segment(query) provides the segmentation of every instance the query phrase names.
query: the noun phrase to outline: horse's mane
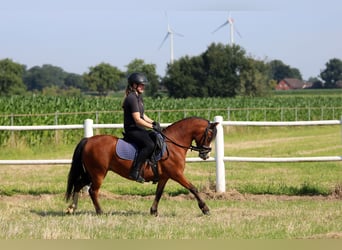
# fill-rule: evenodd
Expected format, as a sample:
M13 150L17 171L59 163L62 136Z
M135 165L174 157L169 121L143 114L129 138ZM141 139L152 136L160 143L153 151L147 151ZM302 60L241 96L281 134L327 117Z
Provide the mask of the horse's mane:
M178 125L178 124L188 120L197 119L201 120L206 121L209 123L210 122L206 119L200 117L194 116L190 117L187 117L173 123L166 127L165 129L171 128L172 127Z

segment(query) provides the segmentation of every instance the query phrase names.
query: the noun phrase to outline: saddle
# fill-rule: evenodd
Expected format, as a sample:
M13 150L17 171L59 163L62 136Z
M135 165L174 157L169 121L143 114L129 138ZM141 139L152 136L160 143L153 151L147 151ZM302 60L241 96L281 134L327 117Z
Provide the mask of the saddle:
M149 166L151 167L155 177L153 183L156 183L159 177L157 163L162 157L166 150L166 145L163 135L155 131L151 131L149 135L155 143L155 147L151 156L147 161ZM133 143L127 142L124 137L119 139L118 140L116 148L116 153L121 159L128 160L134 160L138 152L138 147Z

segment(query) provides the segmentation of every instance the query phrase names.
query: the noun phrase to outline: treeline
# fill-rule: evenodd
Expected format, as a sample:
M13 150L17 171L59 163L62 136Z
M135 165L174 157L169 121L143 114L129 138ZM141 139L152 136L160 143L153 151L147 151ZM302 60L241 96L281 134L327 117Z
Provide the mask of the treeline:
M65 72L62 68L48 64L37 66L27 69L25 65L18 64L7 58L0 61L0 93L2 96L21 95L25 95L27 92L32 93L37 93L45 95L61 95L74 96L83 93L90 93L100 95L107 95L109 92L123 90L126 86L126 77L130 72L137 71L145 72L148 76L152 87L149 91L153 91L153 85L158 86L158 80L155 71L155 65L145 64L143 60L135 59L127 66L127 72L121 72L118 68L107 63L101 63L93 67L90 67L88 72L81 75L73 73Z
M38 93L46 95L80 95L84 93L90 93L104 96L109 93L124 90L126 86L126 76L135 71L144 72L149 80L149 84L146 93L149 97L166 96L177 98L196 97L223 97L246 96L261 96L270 92L279 81L285 78L303 79L299 69L287 65L280 60L265 61L255 59L247 55L245 50L237 45L226 45L213 43L200 55L191 57L185 56L167 66L165 77L157 76L155 64L147 64L141 59L135 59L126 66L126 70L122 71L115 66L105 63L90 67L88 72L81 74L65 72L62 68L48 64L28 68L24 65L15 62L7 58L0 61L0 95L6 96L17 95L23 95L27 93ZM342 80L342 63L340 59L333 58L326 63L326 68L319 73L320 78L314 78L308 79L315 88L335 88Z

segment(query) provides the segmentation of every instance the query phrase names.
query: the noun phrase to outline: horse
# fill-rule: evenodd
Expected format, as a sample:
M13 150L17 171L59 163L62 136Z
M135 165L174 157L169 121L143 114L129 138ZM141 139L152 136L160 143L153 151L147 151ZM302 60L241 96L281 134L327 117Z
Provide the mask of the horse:
M201 197L197 189L184 175L186 154L188 150L198 151L200 159L207 160L211 151L211 142L215 139L217 122L211 122L205 119L197 117L189 117L178 121L165 128L161 131L165 141L166 149L162 157L157 163L158 177L155 197L150 210L151 215L158 216L158 205L166 184L170 178L177 182L192 193L196 198L199 207L203 214L209 214L209 208ZM132 165L132 160L123 159L119 157L116 151L118 144L119 138L112 135L95 135L91 137L81 139L75 148L72 159L71 167L68 176L65 197L67 203L72 196L72 202L65 212L70 215L77 209L79 193L86 186L88 186L88 192L95 208L96 214L102 214L103 212L98 200L99 190L104 179L108 171L112 171L121 176L130 180L129 175L130 169ZM155 180L154 172L146 163L142 168L142 175L146 182ZM197 145L192 145L194 140Z

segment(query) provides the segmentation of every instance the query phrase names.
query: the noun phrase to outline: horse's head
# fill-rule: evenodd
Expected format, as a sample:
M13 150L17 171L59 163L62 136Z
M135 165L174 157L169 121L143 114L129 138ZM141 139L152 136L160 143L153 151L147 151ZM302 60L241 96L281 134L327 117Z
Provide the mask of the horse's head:
M179 121L166 128L163 132L164 137L170 142L179 147L188 150L188 149L199 152L199 157L204 160L208 159L211 151L211 142L215 139L217 131L216 125L218 125L217 121L212 123L205 119L196 117L190 117ZM190 144L195 140L196 146Z
M218 124L218 122L216 122L212 123L208 122L207 126L204 128L201 136L197 136L197 138L195 138L196 143L196 147L193 147L193 150L195 150L199 152L199 157L204 160L208 159L211 151L211 142L215 139L217 131L216 127Z

